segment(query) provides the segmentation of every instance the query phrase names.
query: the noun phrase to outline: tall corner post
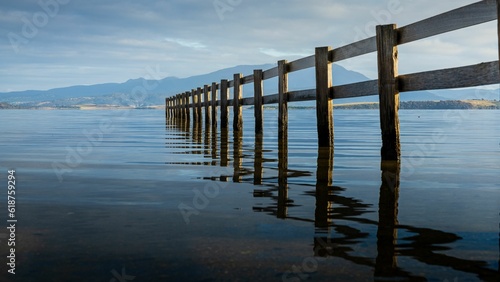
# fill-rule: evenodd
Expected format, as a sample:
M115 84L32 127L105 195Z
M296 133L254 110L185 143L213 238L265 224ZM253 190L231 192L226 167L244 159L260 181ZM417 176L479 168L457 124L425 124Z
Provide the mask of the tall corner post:
M399 108L398 66L397 29L395 24L376 26L378 69L378 83L379 97L380 119L380 124L382 136L382 142L381 157L383 161L397 161L400 157L400 128L398 112Z
M333 147L334 143L333 112L333 101L331 96L332 86L332 67L331 54L332 47L328 46L329 47L320 47L316 48L315 53L316 88L316 108L317 122L318 144L319 147Z

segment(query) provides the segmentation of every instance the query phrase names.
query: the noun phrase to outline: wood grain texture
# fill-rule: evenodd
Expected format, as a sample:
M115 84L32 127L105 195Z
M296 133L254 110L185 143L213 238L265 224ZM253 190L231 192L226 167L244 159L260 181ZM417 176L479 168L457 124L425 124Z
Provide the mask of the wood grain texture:
M266 80L271 78L279 76L278 75L278 68L276 67L269 69L263 72L263 79Z
M209 90L209 86L208 85L204 85L204 93L203 91L204 97L204 102L205 120L205 124L209 125L210 123L211 125L211 120L210 103L211 105L210 98L211 94Z
M335 86L333 87L332 96L333 99L347 98L360 97L365 96L378 95L378 80L372 80L368 81L360 82L345 85Z
M490 0L482 1L449 11L439 15L405 26L398 29L398 44L403 44L429 37L440 34L487 22L495 20L497 17L496 5L494 1Z
M335 49L331 51L332 62L336 62L347 59L377 51L376 37L369 37L371 38L364 39L360 41L341 47Z
M333 104L330 98L330 93L332 85L332 65L329 59L330 55L331 47L320 47L315 50L316 68L315 67L316 75L316 110L317 122L318 144L319 147L333 147Z
M246 84L253 83L254 81L254 77L253 75L249 75L244 77L243 76L241 84Z
M198 116L197 107L197 100L196 91L197 90L193 89L191 91L192 114L193 120L195 123L198 119L197 114Z
M399 91L397 82L398 70L397 30L395 25L385 25L381 26L377 26L377 46L379 94L380 123L382 134L382 145L381 154L382 160L398 160L400 156L399 129L399 119L398 115L399 105Z
M201 98L202 92L202 90L199 86L197 89L197 94L196 92L197 98L197 118L196 122L201 123L202 121L202 107L201 103L202 97Z
M316 89L307 89L309 90L289 91L288 94L288 101L291 102L307 101L311 101L316 99Z
M234 88L233 109L233 130L234 132L238 132L242 131L243 127L242 112L241 103L242 95L243 91L241 83L242 75L241 73L237 74L234 74Z
M228 80L224 79L222 79L220 85L220 94L221 106L220 104L221 116L220 120L221 122L221 129L227 129L229 124L228 102Z
M246 97L248 98L244 98L240 99L240 106L249 106L254 105L254 97Z
M211 88L211 116L212 120L211 126L214 128L218 127L217 126L217 107L216 103L218 98L217 83L213 82Z
M190 107L190 101L189 96L190 98L190 92L186 91L185 94L185 99L184 99L186 115L185 117L189 122L191 118Z
M288 134L288 81L287 64L287 60L282 60L278 62L278 138L280 139L287 138Z
M262 101L263 93L263 71L259 69L260 70L254 70L254 107L255 129L255 133L258 134L262 134L263 132L263 99Z
M398 77L399 83L399 88L400 92L427 90L447 89L469 87L487 85L500 83L499 65L497 60L492 62L484 63L475 65L439 70L403 75Z
M273 95L269 95L263 96L263 103L264 105L269 104L277 104L279 100L278 98L278 94L271 94Z
M170 119L171 115L170 114L170 98L166 98L166 115L167 119Z
M310 55L312 56L305 57L292 62L288 63L288 72L293 72L305 69L310 68L315 66L315 57L314 55Z

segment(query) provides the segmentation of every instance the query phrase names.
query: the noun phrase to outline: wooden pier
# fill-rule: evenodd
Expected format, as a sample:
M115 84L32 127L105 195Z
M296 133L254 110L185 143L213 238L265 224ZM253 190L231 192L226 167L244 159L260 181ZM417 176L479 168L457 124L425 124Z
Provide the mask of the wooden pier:
M461 67L398 75L398 46L437 35L496 20L500 11L500 0L485 0L466 6L399 28L394 24L377 26L375 36L339 48L325 47L316 48L314 55L306 57L290 62L283 60L278 62L278 66L267 70L255 70L251 75L234 74L233 80L226 79L166 98L166 119L190 120L191 113L194 124L202 122L203 111L205 123L215 129L219 126L217 113L220 112L220 128L224 129L229 127L228 108L233 107L233 132L241 132L243 127L242 106L252 105L254 110L255 135L263 134L263 105L278 104L278 135L280 140L286 140L288 135L288 102L316 101L318 147L333 147L334 142L333 113L333 99L378 95L380 104L380 124L382 139L381 160L400 160L399 127L399 93L403 92L471 87L500 83L499 60ZM378 79L338 86L332 86L332 64L344 60L377 51L378 71ZM316 76L316 88L298 91L288 91L288 73L314 67ZM278 77L278 94L264 95L263 81ZM244 84L254 83L254 97L242 98ZM234 89L232 99L228 96L230 88ZM497 34L500 39L500 23Z

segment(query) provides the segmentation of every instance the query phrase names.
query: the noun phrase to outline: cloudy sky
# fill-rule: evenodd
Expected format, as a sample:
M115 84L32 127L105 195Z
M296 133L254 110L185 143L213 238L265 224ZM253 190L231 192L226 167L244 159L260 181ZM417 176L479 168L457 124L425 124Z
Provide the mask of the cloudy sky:
M439 1L431 0L309 0L98 0L18 0L0 2L0 92L34 89L40 90L73 85L84 85L111 82L123 82L129 79L150 76L148 69L156 69L163 76L187 77L238 65L272 63L282 59L292 60L313 54L315 47L328 45L338 47L374 35L375 24L396 23L401 26L456 8L476 2L472 0ZM400 73L404 73L473 64L498 59L495 21L464 30L434 37L400 47ZM346 68L360 72L372 78L376 76L376 57L374 53L340 63Z

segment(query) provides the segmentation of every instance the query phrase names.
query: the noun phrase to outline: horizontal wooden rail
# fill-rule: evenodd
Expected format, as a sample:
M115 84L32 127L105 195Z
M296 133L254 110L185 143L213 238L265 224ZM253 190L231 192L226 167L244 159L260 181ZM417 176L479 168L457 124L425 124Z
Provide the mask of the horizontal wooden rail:
M405 75L401 75L398 77L399 83L400 92L426 90L432 90L456 88L469 87L494 84L500 83L499 64L498 60L493 62L483 63L469 66L454 68L431 71Z
M193 108L193 119L200 123L203 109L205 116L205 123L217 127L217 107L220 107L220 128L228 128L228 107L233 107L233 130L241 133L243 126L241 106L254 106L259 109L254 109L256 134L262 134L262 105L277 104L279 111L279 136L287 136L288 120L287 102L316 101L319 147L333 145L333 123L329 116L333 116L332 100L374 95L378 95L381 106L380 116L384 147L389 144L393 152L386 156L387 159L395 159L399 153L399 136L398 108L400 92L421 91L470 87L500 83L500 67L498 61L489 62L473 65L401 75L398 74L398 46L440 34L469 27L498 19L500 12L500 0L484 0L437 15L399 28L395 24L376 27L376 35L338 48L324 47L316 48L315 54L289 62L283 60L278 62L278 66L265 70L257 70L246 76L235 74L232 80L223 79L219 83L213 82L184 93L178 94L166 99L166 118L189 119L189 110ZM333 63L370 53L377 52L378 72L378 79L336 86L331 85ZM316 80L316 88L296 91L288 91L288 74L309 68L315 68ZM277 77L278 93L264 96L263 81ZM254 83L252 97L243 98L243 85ZM500 21L496 37L500 37ZM231 96L228 88L234 88Z
M448 32L484 23L497 19L496 2L495 0L485 0L453 10L424 20L402 27L398 29L398 44L403 44L422 39Z

